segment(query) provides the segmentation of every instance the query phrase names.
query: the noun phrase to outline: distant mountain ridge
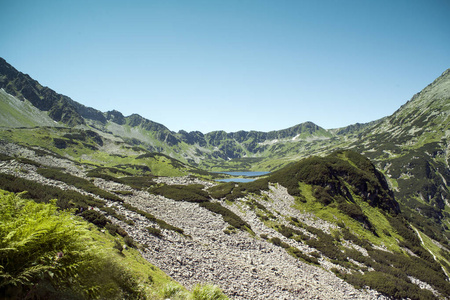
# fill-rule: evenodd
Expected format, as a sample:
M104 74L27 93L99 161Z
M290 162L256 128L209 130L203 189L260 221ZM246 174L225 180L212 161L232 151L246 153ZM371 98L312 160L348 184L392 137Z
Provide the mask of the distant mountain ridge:
M181 130L177 133L171 131L165 126L147 119L137 114L125 116L119 111L113 110L104 113L96 109L81 104L64 95L59 94L51 89L43 86L26 74L21 73L0 57L0 88L5 90L9 94L22 101L28 100L32 105L42 111L47 112L49 117L56 122L69 127L80 126L92 126L102 131L108 131L126 138L130 137L127 133L133 128L138 130L141 134L131 140L132 143L141 144L149 150L170 152L170 147L176 147L175 152L179 152L183 147L182 143L200 148L198 151L210 158L219 158L226 159L243 157L267 150L268 146L260 144L269 141L323 138L329 138L334 135L310 121L286 129L267 132L253 131L241 131L229 133L222 131L214 131L205 134L199 131L188 132ZM191 163L196 161L190 159ZM118 127L128 127L123 129Z

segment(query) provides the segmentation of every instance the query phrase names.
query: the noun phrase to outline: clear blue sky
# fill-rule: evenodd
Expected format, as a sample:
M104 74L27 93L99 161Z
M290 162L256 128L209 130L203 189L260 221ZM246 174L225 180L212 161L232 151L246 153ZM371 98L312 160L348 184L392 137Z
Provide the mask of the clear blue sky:
M104 111L116 109L126 115L134 113L163 124L172 130L226 131L249 130L269 131L282 129L310 120L326 129L371 121L391 114L450 66L450 0L415 1L411 0L377 1L369 0L339 1L265 0L153 1L55 1L0 0L0 55L16 68L47 86L85 105Z

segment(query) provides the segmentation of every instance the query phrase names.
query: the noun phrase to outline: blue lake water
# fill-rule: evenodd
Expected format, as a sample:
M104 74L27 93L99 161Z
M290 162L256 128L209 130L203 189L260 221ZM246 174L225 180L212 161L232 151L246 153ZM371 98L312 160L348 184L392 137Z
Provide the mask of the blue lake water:
M270 173L271 172L259 171L241 171L239 172L217 172L215 173L229 174L227 175L238 176L242 176L246 177L259 176L265 175ZM256 180L255 178L228 178L224 179L219 179L215 181L224 182L250 182Z

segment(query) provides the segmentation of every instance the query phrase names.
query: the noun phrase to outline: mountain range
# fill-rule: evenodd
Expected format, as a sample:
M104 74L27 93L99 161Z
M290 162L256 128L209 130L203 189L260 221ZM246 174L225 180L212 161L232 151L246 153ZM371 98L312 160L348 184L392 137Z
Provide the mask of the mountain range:
M390 116L365 124L355 124L336 129L325 129L309 121L283 130L266 132L252 131L176 132L136 114L125 116L116 110L104 112L83 105L40 84L29 76L20 72L0 58L0 129L2 161L0 175L4 174L0 188L14 192L27 190L31 196L38 194L18 179L60 186L62 182L94 196L107 204L94 206L145 248L142 255L185 286L201 281L210 281L221 286L229 297L240 299L291 299L314 298L375 299L385 297L419 299L450 298L448 275L450 268L449 148L450 144L450 68ZM267 170L270 174L250 183L214 183L213 179L224 176L211 171ZM137 212L154 216L143 221L133 216ZM62 205L79 209L88 202L82 202ZM142 234L143 225L155 228L152 233ZM95 186L79 182L91 179ZM274 253L280 258L274 259L267 253ZM330 286L320 291L322 285Z

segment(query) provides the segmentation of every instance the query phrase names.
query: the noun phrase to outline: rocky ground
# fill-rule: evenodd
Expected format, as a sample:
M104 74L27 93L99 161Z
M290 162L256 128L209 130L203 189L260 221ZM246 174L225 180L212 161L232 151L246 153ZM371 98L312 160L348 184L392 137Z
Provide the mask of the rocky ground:
M223 233L228 226L221 217L193 203L179 202L138 190L113 182L108 182L101 179L95 179L94 184L106 190L129 190L133 195L122 196L125 202L150 213L172 225L183 228L185 235L166 230L162 230L162 237L157 237L149 234L146 228L150 226L157 227L154 223L114 202L107 202L109 206L114 206L117 212L132 220L135 225L131 226L111 217L112 222L119 224L137 242L143 245L142 255L150 262L160 268L173 278L189 288L198 283L212 283L220 286L231 299L386 299L373 290L357 290L327 270L326 263L321 267L313 266L302 262L289 255L285 250L260 238L260 233L278 237L288 243L293 243L277 232L267 227L255 216L254 212L244 206L223 204L246 220L251 226L256 235L241 231L231 234ZM294 215L306 223L327 231L332 225L291 210L289 204L292 200L284 188L274 186L268 195L272 200L268 206L274 213ZM35 156L33 151L10 144L3 144L0 148L2 153L12 156L19 155L49 166L62 167L76 176L83 176L86 170L82 167L67 160L44 156ZM63 189L76 189L61 182L45 178L36 173L36 167L14 161L0 161L0 172L11 174L45 184L57 186ZM209 186L213 184L188 177L179 178L160 178L159 181L169 184L180 184L199 183ZM305 245L294 245L306 252L312 251Z

